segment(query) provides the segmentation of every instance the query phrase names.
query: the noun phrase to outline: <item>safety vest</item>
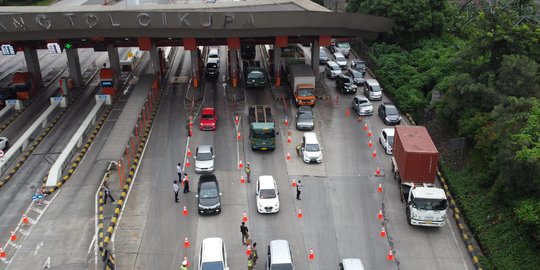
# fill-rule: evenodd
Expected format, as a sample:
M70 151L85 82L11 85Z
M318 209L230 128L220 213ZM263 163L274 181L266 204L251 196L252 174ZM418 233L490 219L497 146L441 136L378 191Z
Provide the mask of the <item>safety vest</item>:
M253 260L249 259L248 260L248 267L252 267L253 265Z
M188 270L187 266L181 266L180 270Z

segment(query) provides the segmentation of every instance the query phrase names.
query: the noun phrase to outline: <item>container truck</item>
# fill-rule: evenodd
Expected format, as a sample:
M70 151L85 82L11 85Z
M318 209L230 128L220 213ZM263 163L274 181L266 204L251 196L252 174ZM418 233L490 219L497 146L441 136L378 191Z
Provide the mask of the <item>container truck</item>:
M0 108L4 108L6 104L6 100L11 99L16 99L16 93L14 88L12 84L12 80L13 74L9 74L9 75L5 77L0 80Z
M401 199L405 203L406 215L409 224L420 226L443 227L446 221L448 204L446 195L443 189L435 187L436 175L439 157L439 154L425 127L419 126L400 126L395 126L395 138L392 161L392 166L394 177L400 185L401 195Z
M115 96L118 86L119 83L117 77L114 73L114 70L110 68L101 68L99 75L100 80L100 84L102 91L102 93L108 95Z
M254 105L249 107L249 118L250 132L251 146L252 150L275 150L275 138L276 136L275 125L270 107L263 105Z
M29 99L38 93L39 89L38 85L33 75L30 72L27 71L23 72L15 72L13 76L12 85L15 90L17 98L21 100L27 100Z
M303 105L314 106L316 99L314 92L316 79L312 69L309 65L301 64L293 64L288 67L288 72L287 77L290 84L290 88L294 97L296 106L305 106Z

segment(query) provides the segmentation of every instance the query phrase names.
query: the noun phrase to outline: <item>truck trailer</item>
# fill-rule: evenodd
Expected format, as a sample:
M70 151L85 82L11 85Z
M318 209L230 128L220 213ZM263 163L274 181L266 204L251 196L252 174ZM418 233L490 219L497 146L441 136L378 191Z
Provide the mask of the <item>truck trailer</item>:
M276 136L275 125L270 107L265 105L253 105L249 107L249 118L250 132L251 146L252 150L275 150L275 138Z
M446 195L443 189L435 187L436 174L438 165L439 154L425 127L421 126L402 126L400 125L395 127L395 138L392 161L392 166L394 177L400 185L401 194L401 198L405 205L407 220L410 225L438 227L443 227L446 221L448 204Z

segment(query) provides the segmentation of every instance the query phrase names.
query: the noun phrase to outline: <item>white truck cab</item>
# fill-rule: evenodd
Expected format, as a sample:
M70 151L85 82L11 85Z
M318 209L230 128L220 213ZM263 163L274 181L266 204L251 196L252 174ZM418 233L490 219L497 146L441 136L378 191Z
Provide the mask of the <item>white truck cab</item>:
M447 214L448 203L446 195L443 189L438 188L431 185L425 184L421 186L414 186L414 184L406 183L401 183L405 185L402 188L403 195L408 195L403 198L407 198L406 205L406 213L408 221L410 225L424 226L437 227L441 227L445 225ZM405 192L406 187L410 188L408 192Z

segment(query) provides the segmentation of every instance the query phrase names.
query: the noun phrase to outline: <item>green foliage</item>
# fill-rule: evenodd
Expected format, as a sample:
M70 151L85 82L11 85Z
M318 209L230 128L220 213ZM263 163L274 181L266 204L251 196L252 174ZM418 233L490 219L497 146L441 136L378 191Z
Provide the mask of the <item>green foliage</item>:
M536 240L540 240L540 198L529 198L522 201L515 207L514 211L519 221L526 225L529 229Z
M540 86L538 78L539 74L539 65L533 60L528 57L520 55L505 55L499 69L495 84L499 92L505 96L528 97L535 97L540 98Z

